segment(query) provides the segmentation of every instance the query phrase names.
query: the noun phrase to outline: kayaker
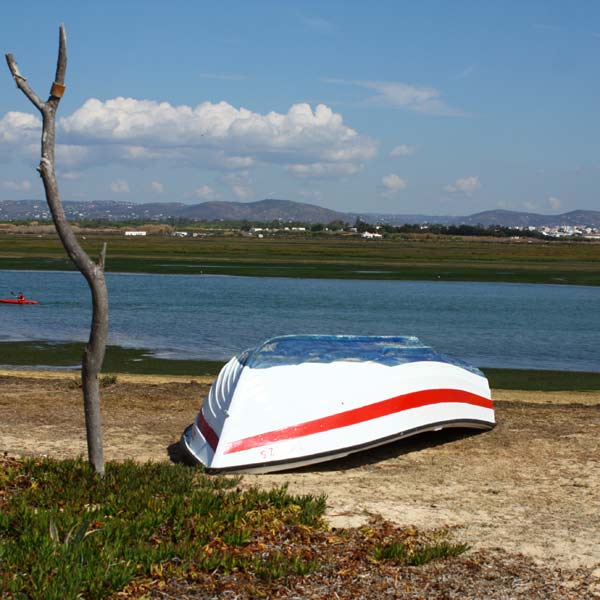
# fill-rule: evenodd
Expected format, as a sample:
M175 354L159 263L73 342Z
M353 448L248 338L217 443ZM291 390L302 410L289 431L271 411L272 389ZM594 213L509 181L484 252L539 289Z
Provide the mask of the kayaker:
M25 301L25 296L23 292L19 292L17 298L18 301Z

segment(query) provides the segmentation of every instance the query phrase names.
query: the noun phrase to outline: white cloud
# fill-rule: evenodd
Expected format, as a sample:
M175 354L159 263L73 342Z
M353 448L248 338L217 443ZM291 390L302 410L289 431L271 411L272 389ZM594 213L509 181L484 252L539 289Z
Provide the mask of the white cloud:
M152 191L158 194L160 194L164 193L165 189L165 187L163 183L159 181L152 181L151 183L151 187Z
M204 200L213 200L218 198L218 195L213 188L205 184L194 190L193 194L194 196Z
M547 199L549 207L554 210L559 210L561 207L561 200L556 197L552 196Z
M351 163L314 163L312 164L294 164L285 166L286 170L298 178L325 179L336 178L354 175L361 171L363 166Z
M27 180L15 181L9 180L4 181L0 182L1 187L8 190L15 191L29 191L32 187L31 182Z
M383 187L387 193L394 193L407 187L407 181L401 178L396 174L390 174L383 177L381 181Z
M314 108L305 103L295 104L284 114L273 112L260 114L222 102L216 103L204 102L196 106L173 106L168 103L120 97L105 101L89 99L71 115L61 119L59 125L61 141L93 151L96 163L121 162L147 163L159 159L191 164L200 163L227 169L245 169L257 163L282 165L329 163L333 165L350 162L356 164L372 158L376 151L375 142L344 124L342 116L321 103ZM87 157L83 163L95 162Z
M394 147L390 153L390 156L394 157L403 156L408 156L414 154L415 148L409 145L399 145Z
M129 185L127 181L123 180L117 180L110 183L110 191L114 193L129 193L130 191Z
M61 144L57 144L55 150L57 164L61 166L74 167L80 166L90 158L90 149L84 146Z
M249 198L254 194L251 186L252 182L252 176L248 170L233 172L222 175L219 179L220 183L229 187L233 195L239 200L245 200Z
M35 138L39 139L41 134L41 118L27 113L15 112L7 112L0 120L0 143L5 144L21 144L25 141L31 142Z
M222 184L230 186L237 185L249 185L252 180L250 173L247 169L242 171L239 171L227 173L219 177L219 180Z
M325 82L340 84L348 84L363 87L376 93L367 99L366 104L376 105L409 110L418 113L436 116L461 117L467 115L462 110L451 107L441 98L441 92L432 87L420 86L401 82L391 81L347 80L340 79L326 78Z
M294 175L305 178L343 177L357 173L376 152L376 142L344 124L342 116L323 104L312 107L305 103L295 104L285 113L272 112L261 114L223 102L216 103L204 102L195 106L174 106L168 103L120 97L104 101L91 98L71 114L60 119L57 125L57 167L69 172L111 164L128 164L146 166L158 162L180 166L199 166L228 171L244 170L260 165L275 165L289 170ZM35 160L39 155L41 119L28 113L10 112L0 118L0 160L20 159Z
M10 160L16 157L30 162L40 155L40 143L42 123L38 117L30 114L17 112L7 112L0 120L0 160Z
M478 176L471 176L467 177L458 179L452 184L445 186L445 191L455 194L459 194L470 195L477 190L481 188L481 184L479 180Z
M214 157L213 163L217 166L224 169L230 169L234 170L241 169L246 169L253 166L255 164L255 160L249 156L229 156L223 151L218 151Z
M251 197L252 193L252 189L246 185L232 185L232 191L238 200L245 200Z

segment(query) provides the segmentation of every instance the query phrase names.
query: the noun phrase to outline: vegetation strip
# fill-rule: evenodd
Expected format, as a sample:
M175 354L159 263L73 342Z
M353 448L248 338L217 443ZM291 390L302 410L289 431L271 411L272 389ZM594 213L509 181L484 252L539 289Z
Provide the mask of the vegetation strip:
M225 361L199 360L180 360L164 359L153 356L151 351L146 349L125 348L118 346L108 345L103 366L103 373L160 374L200 376L216 376L223 365ZM80 361L84 346L83 342L65 342L27 341L25 342L0 342L0 365L6 366L31 368L35 367L68 369L74 372L80 371Z
M260 239L226 235L183 239L161 236L149 236L145 238L127 238L117 234L107 235L90 232L81 237L82 246L91 255L97 255L104 241L108 241L107 272L124 272L240 275L244 276L398 280L479 281L592 285L600 285L600 245L589 243L556 242L552 243L438 236L430 234L394 236L381 240L366 240L355 237L323 235ZM0 233L0 269L49 270L73 270L55 234L43 234L41 238L23 234Z
M216 377L225 361L199 360L177 360L156 358L149 349L133 349L116 346L108 346L103 370L104 374L133 374L187 376L192 377ZM600 391L600 372L586 372L490 368L482 367L493 389L545 391ZM77 374L84 343L56 343L44 341L29 341L27 342L0 342L0 366L30 369L42 367L49 369L66 369Z

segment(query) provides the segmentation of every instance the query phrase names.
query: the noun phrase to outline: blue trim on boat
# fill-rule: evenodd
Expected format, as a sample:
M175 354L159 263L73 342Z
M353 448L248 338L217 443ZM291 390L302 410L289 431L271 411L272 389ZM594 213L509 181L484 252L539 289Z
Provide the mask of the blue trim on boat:
M358 336L336 335L288 335L269 339L255 348L244 351L237 357L239 362L247 367L257 369L288 365L296 365L304 363L329 363L337 361L372 362L388 366L396 366L413 362L432 361L452 364L468 370L478 375L484 376L478 369L460 360L448 357L423 344L416 336Z

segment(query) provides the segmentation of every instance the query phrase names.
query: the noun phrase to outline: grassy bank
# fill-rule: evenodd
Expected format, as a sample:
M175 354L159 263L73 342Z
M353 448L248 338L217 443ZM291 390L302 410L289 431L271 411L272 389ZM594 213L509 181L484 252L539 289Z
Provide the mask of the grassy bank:
M82 461L20 460L0 456L0 597L54 600L149 597L154 592L166 597L180 597L185 590L197 593L193 597L219 597L226 588L232 594L226 597L280 597L277 592L293 583L300 587L315 574L335 579L345 572L350 584L357 571L368 568L376 581L378 564L415 567L464 553L468 546L450 543L443 532L425 535L411 528L402 529L383 523L362 530L330 532L321 520L325 509L325 497L289 495L284 487L262 492L255 488L240 490L237 478L206 478L200 470L166 464L108 463L105 478L97 478Z
M224 361L194 360L172 360L153 357L150 351L143 349L130 349L117 346L108 346L103 369L103 373L121 373L167 375L182 375L196 377L205 375L216 376L223 365ZM510 389L544 391L600 391L600 372L584 372L490 368L482 367L493 389ZM12 368L71 368L75 371L79 368L83 349L83 343L55 343L39 341L35 342L0 342L0 365Z
M206 375L217 375L224 363L223 361L198 360L174 360L159 358L152 355L150 351L143 349L133 349L111 345L107 346L103 369L104 373L154 374L199 376ZM25 342L0 342L0 365L12 368L37 368L80 369L84 343L57 343L42 341L29 341Z
M350 237L263 238L217 237L183 239L164 237L133 238L87 235L80 241L92 257L99 254L102 242L108 239L107 271L156 273L219 274L251 276L410 280L475 281L600 285L600 244L563 242L534 242L470 238L459 239L440 236L419 236L408 239L395 238L376 241ZM40 236L0 233L0 269L64 270L73 268L56 237L48 234Z

